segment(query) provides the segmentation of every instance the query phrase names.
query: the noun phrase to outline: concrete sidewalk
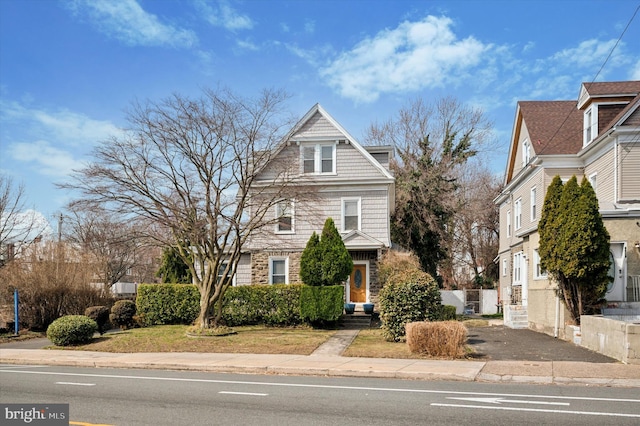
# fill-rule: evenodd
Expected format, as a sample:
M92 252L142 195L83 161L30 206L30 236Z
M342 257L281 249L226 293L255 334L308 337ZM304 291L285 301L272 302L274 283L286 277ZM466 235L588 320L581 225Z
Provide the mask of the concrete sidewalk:
M343 345L329 341L309 356L293 355L209 353L113 353L82 351L8 348L0 346L0 363L24 365L55 365L88 367L206 371L210 372L329 376L347 376L431 380L501 382L548 384L574 384L628 387L640 387L640 366L634 365L560 361L539 362L523 361L464 361L343 357L323 348L326 344L339 351ZM336 339L348 340L348 336L337 336Z

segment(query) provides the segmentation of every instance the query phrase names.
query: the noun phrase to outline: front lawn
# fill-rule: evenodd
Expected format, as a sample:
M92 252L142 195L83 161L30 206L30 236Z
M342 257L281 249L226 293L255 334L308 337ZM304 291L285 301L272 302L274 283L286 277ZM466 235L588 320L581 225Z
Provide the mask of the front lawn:
M287 354L308 355L335 333L335 330L318 330L307 327L283 328L259 326L248 326L234 327L235 334L213 337L190 337L186 335L187 326L181 325L164 325L126 330L107 334L95 339L89 344L67 347L65 349L123 353L146 352L189 352L234 353Z

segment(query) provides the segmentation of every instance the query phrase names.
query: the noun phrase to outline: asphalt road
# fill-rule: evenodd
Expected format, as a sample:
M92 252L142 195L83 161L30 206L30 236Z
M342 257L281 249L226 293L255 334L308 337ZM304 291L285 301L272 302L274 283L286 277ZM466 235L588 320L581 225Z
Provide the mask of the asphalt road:
M361 425L413 425L420 424L441 425L464 424L501 425L507 424L556 425L636 425L640 423L640 390L622 388L493 384L458 382L433 382L356 378L331 378L217 374L210 373L33 366L0 365L0 403L69 403L71 424L84 423L118 425Z

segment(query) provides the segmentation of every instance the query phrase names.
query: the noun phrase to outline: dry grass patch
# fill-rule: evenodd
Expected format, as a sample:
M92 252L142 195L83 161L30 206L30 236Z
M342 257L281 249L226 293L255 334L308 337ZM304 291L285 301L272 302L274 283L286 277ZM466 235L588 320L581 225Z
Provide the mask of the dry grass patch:
M403 342L389 342L385 340L381 329L366 329L360 331L354 342L350 345L342 355L349 357L393 358L402 359L419 359L426 357L419 354L412 354L407 345Z
M306 327L286 328L279 328L260 326L233 327L237 334L222 336L188 337L186 333L188 327L181 325L165 325L108 333L88 344L75 346L67 349L107 352L127 353L142 352L180 352L237 353L287 354L308 355L335 333L335 330L318 330Z
M0 344L3 343L13 342L20 341L29 340L39 338L45 338L46 334L43 332L36 332L28 330L20 330L17 336L12 333L0 333Z
M465 357L465 344L467 337L467 329L462 323L455 321L444 321L432 322L425 321L421 322L415 322L406 324L406 337L407 345L412 353L419 353L434 357L457 358Z

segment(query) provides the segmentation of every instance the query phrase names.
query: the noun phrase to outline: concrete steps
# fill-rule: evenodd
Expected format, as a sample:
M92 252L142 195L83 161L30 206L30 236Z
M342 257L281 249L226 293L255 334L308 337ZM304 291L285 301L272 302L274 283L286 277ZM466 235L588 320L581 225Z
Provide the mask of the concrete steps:
M361 312L356 312L353 314L344 314L339 321L340 328L347 329L363 329L370 328L372 316Z
M515 329L524 329L528 328L528 312L526 307L519 305L507 305L505 312L505 326Z

